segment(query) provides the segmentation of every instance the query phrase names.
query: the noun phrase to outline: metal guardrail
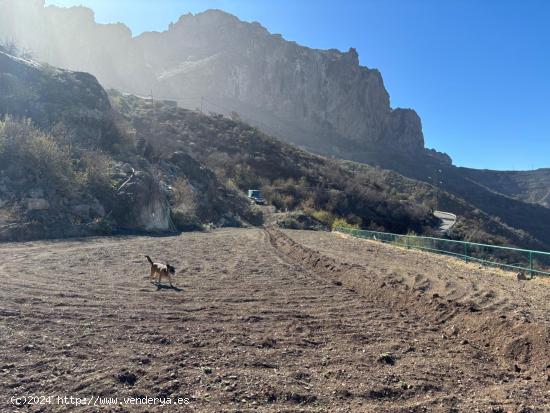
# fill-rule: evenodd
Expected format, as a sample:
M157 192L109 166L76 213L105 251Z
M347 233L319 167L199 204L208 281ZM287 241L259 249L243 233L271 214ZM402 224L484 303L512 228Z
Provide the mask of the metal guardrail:
M336 231L361 238L365 238L401 246L408 248L413 248L457 257L469 261L526 272L532 275L541 275L550 276L550 252L521 249L495 245L483 244L439 238L409 235L404 235L375 231L361 230L337 226Z

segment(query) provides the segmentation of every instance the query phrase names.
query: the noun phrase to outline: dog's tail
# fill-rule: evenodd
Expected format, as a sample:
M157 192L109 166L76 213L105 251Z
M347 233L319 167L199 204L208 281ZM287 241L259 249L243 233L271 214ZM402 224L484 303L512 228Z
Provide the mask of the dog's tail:
M151 265L153 265L153 262L151 258L147 255L145 255L145 256Z

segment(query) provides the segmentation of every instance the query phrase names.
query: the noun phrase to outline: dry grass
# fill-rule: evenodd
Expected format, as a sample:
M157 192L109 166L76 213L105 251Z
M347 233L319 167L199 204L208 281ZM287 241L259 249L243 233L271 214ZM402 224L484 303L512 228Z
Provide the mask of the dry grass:
M398 244L390 244L363 238L355 237L335 231L333 234L344 239L351 239L379 246L383 246L389 248L398 248L406 251L411 254L416 254L431 260L441 261L448 265L456 266L458 269L486 276L497 276L517 280L517 271L512 271L496 266L484 265L474 262L467 262L459 258L413 248L408 248ZM544 276L540 275L533 278L530 282L550 286L550 276Z

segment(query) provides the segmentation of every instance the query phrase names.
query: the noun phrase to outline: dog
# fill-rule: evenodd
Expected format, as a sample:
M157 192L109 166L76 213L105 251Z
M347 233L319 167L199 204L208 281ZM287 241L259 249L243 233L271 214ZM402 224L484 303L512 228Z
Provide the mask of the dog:
M171 287L173 287L172 280L172 275L174 275L176 271L175 267L169 264L164 264L156 262L153 262L151 258L147 254L146 257L151 266L150 275L150 281L152 281L155 276L158 276L158 284L162 283L162 277L167 277L169 281Z
M528 276L523 272L518 272L516 275L518 281L524 281L531 280L533 278L532 274Z

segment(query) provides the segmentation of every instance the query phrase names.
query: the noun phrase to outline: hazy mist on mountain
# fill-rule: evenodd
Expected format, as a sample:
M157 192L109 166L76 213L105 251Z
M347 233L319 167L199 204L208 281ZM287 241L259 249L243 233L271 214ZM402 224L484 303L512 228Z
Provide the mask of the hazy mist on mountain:
M95 75L104 86L140 94L172 98L185 107L209 110L224 113L237 112L242 118L283 139L326 154L336 155L366 149L373 145L400 152L422 152L424 142L420 119L414 111L406 109L391 109L389 97L379 70L359 66L357 51L314 50L286 41L280 35L272 35L258 23L246 23L222 11L212 10L195 15L184 15L164 32L145 33L133 39L129 29L122 24L96 24L92 10L82 7L65 8L45 7L42 0L4 0L0 3L4 12L0 17L0 38L15 40L19 46L30 51L36 59L64 68L87 71Z

